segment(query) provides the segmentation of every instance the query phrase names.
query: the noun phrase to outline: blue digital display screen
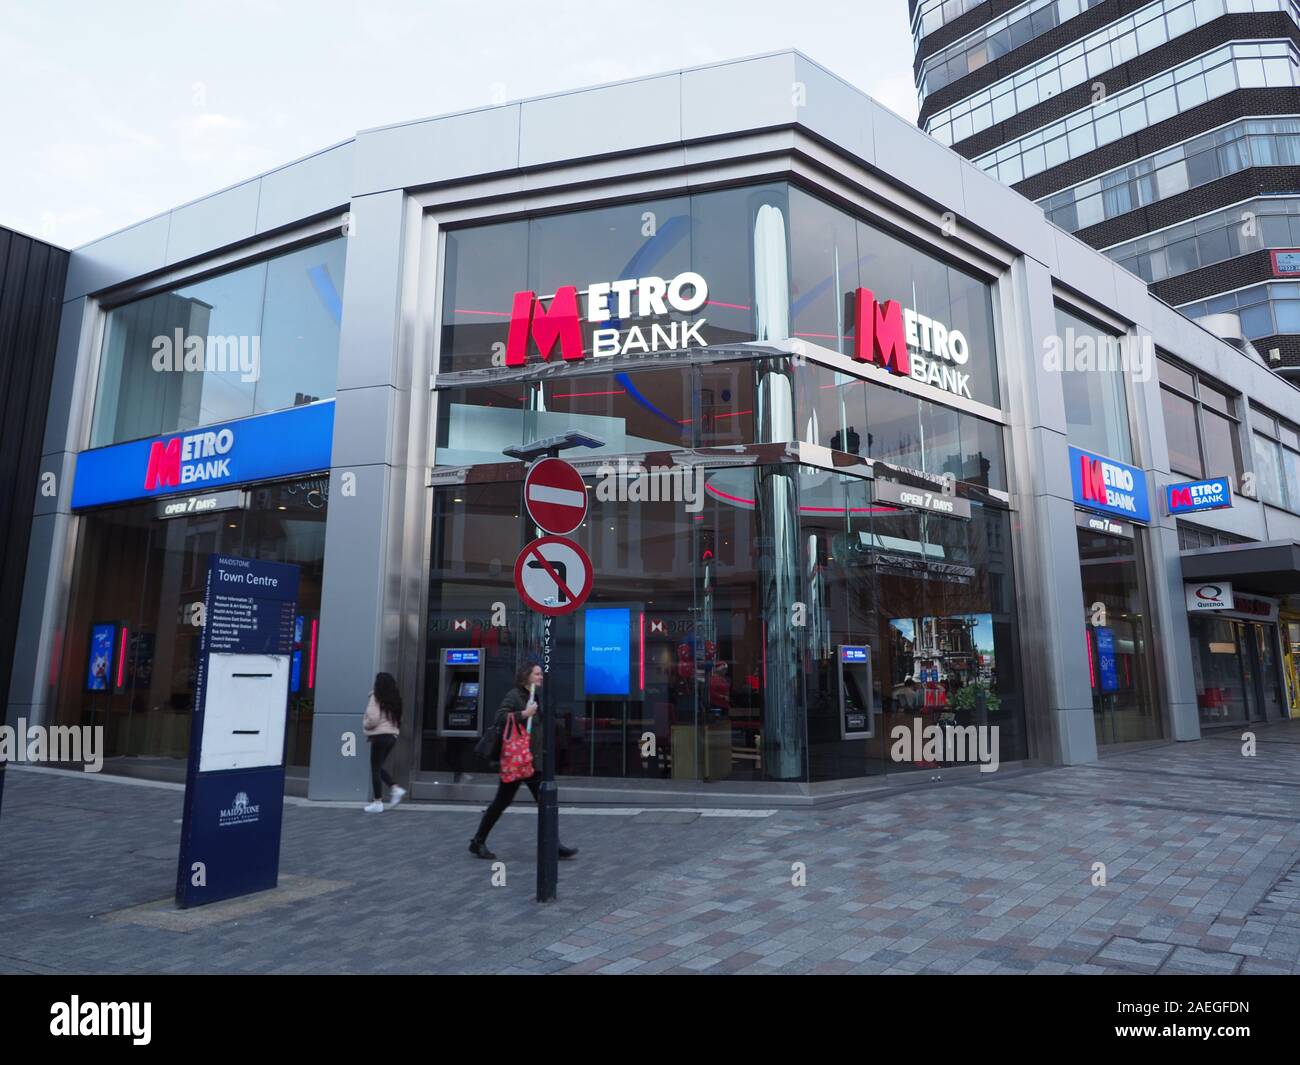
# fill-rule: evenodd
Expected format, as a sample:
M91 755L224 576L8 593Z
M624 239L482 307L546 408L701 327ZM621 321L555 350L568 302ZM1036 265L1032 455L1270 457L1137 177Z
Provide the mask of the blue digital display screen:
M292 652L291 663L291 668L290 689L291 693L299 693L301 684L301 672L302 650L296 650Z
M107 691L112 664L116 626L112 624L99 624L93 626L91 632L87 676L87 691Z
M867 649L865 646L843 646L841 650L843 662L865 662L868 660Z
M587 609L585 616L584 687L587 697L600 696L628 696L630 692L631 670L631 609L624 607Z
M1099 687L1104 692L1113 692L1119 690L1119 682L1113 629L1105 628L1096 628L1095 633L1100 679Z
M481 651L477 649L463 649L461 650L450 650L446 652L446 664L453 665L479 664Z

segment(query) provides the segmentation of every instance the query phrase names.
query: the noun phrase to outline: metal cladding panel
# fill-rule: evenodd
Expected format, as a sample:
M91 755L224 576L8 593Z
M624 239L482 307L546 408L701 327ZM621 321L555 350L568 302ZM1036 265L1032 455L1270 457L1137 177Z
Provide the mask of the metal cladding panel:
M0 692L9 692L19 614L32 524L45 419L51 390L61 307L69 257L66 251L11 231L0 229L0 486L0 601L8 608L0 612Z
M677 143L681 140L680 76L675 74L527 101L522 105L519 166L527 167Z

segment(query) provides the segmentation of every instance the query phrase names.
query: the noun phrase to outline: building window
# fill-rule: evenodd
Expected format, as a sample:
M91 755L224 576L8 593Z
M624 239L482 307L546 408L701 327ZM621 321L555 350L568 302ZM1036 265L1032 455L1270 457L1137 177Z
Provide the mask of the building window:
M1268 197L1248 201L1106 249L1105 253L1119 264L1151 283L1266 248L1300 248L1300 197Z
M1104 0L1030 0L942 49L925 61L918 86L919 97L922 105L928 95L992 62L1095 6Z
M1121 368L1102 365L1103 358L1099 355L1091 361L1092 368L1081 368L1082 360L1063 361L1061 373L1069 442L1075 446L1128 463L1132 454L1124 372ZM1118 350L1119 337L1059 307L1056 311L1057 327L1063 355L1090 350L1099 354Z
M1179 551L1196 550L1251 542L1250 538L1217 530L1207 528L1183 521L1178 521Z
M1253 438L1257 497L1267 503L1300 514L1300 430L1261 408L1252 406Z
M1242 7L1240 0L1158 0L1128 15L936 113L926 124L928 131L943 143L952 144L959 130L965 137L977 133L1088 80L1094 79L1189 31ZM1181 110L1204 102L1211 95L1216 95L1213 74L1225 77L1228 72L1215 70L1210 77L1188 77L1178 83L1178 104ZM1299 22L1293 0L1247 0L1245 10L1284 11ZM1119 126L1118 110L1111 113L1112 126Z
M1238 121L1166 149L1038 200L1049 220L1072 233L1170 196L1252 167L1300 164L1300 120L1293 118L1262 118Z
M1251 286L1232 292L1179 306L1179 310L1186 316L1194 319L1213 314L1230 313L1238 316L1243 334L1251 340L1277 335L1300 332L1300 282L1270 282Z
M1162 357L1157 360L1171 471L1193 478L1229 476L1234 487L1240 484L1241 457L1235 399L1198 375Z
M337 238L118 306L107 313L90 447L97 447L255 415L331 397L335 394L345 263L345 239Z
M1296 53L1290 41L1240 42L1223 46L1111 96L1104 101L1076 111L975 159L974 163L1007 184L1015 184L1087 152L1162 121L1179 112L1242 87L1292 86L1298 83ZM954 126L947 144L963 139L963 130ZM939 130L936 138L945 141Z

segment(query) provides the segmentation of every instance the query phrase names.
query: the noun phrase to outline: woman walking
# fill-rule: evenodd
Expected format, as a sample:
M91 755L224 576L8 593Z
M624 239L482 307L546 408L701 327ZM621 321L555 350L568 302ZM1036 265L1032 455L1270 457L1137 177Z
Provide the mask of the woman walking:
M484 814L469 847L470 852L480 858L494 860L497 856L486 847L487 837L501 815L513 800L521 784L526 785L536 801L539 797L542 722L534 720L539 712L538 694L545 676L540 666L527 663L517 671L514 684L506 693L496 714L493 727L501 744L508 731L517 735L514 730L527 730L531 722L533 726L527 736L527 752L531 754L533 774L520 778L515 777L517 758L509 766L501 751L494 760L501 760L501 779L496 794ZM559 858L573 858L579 850L559 844Z
M363 808L366 813L380 813L385 809L383 801L383 785L390 787L390 805L395 808L407 792L395 783L385 766L399 736L402 711L402 700L394 677L385 671L376 675L363 717L363 731L369 743L373 801Z

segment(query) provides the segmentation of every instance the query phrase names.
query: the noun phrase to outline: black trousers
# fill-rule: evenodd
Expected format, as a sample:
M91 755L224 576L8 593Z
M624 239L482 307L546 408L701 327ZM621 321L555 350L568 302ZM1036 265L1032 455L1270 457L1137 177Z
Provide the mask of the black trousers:
M385 763L396 743L397 737L390 734L380 734L369 738L372 781L374 800L381 801L383 797L382 785L392 786L395 782L385 767Z
M535 773L532 777L511 782L500 782L495 796L483 815L474 838L480 843L485 842L492 829L502 814L514 799L520 786L526 784L535 801L539 799L539 778Z

